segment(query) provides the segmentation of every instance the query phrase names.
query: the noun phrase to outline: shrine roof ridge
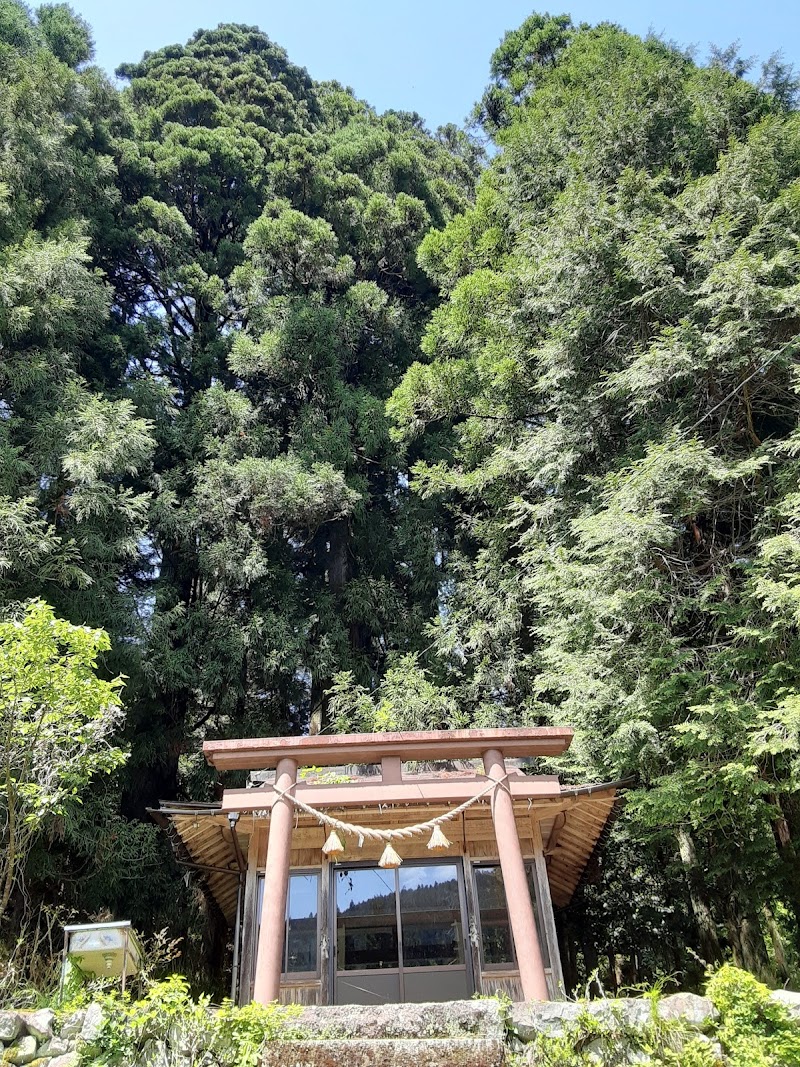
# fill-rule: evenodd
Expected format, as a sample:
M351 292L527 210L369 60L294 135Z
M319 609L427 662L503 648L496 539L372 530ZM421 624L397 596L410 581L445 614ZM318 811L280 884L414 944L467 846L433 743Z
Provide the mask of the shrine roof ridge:
M206 741L203 750L207 762L219 770L257 770L275 767L281 759L292 759L301 766L335 766L343 763L362 764L377 763L386 758L414 761L481 758L487 750L495 749L507 756L543 756L560 755L570 746L573 730L565 727L523 727L518 728L480 729L292 736Z

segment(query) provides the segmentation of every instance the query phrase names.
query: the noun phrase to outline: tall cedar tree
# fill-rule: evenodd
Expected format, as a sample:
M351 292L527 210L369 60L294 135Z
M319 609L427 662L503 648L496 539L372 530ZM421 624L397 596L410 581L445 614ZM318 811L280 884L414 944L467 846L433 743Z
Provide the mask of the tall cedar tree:
M128 125L117 92L102 72L88 65L93 48L88 27L64 5L47 5L33 14L20 4L0 0L0 599L4 614L18 614L15 604L40 597L71 622L107 629L113 646L101 656L103 677L138 674L142 634L137 593L153 495L149 482L155 442L152 424L138 410L123 378L127 366L112 289L98 265L98 253L121 204L115 162L116 144ZM83 915L117 907L142 926L162 925L190 903L168 868L168 850L153 824L130 823L120 818L120 784L111 776L96 778L80 807L71 807L37 839L28 864L27 893L13 896L5 930L19 931L39 904L79 907Z
M419 260L448 296L431 318L423 344L426 359L412 366L389 406L406 441L420 440L431 425L451 427L452 460L416 465L413 484L423 500L447 502L459 532L449 563L450 588L434 630L441 655L453 665L447 694L480 723L565 723L579 732L566 772L591 778L637 777L600 889L586 889L585 914L566 953L589 971L600 962L611 984L659 971L691 971L693 952L712 962L724 951L762 975L782 969L785 951L776 916L784 915L796 950L800 910L798 848L799 610L798 423L800 116L790 110L796 88L770 64L761 88L745 80L726 52L703 68L672 46L606 25L575 28L567 17L534 16L504 40L492 61L494 80L476 113L501 148L479 184L475 207L424 241ZM357 703L352 691L339 699L345 713Z
M146 620L141 674L130 709L134 746L127 812L136 815L159 797L200 790L190 757L205 734L264 734L298 730L325 717L325 694L336 671L351 669L364 682L377 685L392 651L418 649L436 600L439 581L434 542L436 507L408 495L405 455L391 438L384 404L413 360L436 291L416 263L416 249L430 226L440 226L467 204L475 172L468 153L453 151L453 135L434 139L413 114L378 115L338 84L317 85L258 29L231 25L197 33L187 45L169 47L119 71L130 83L124 95L131 133L116 144L121 200L113 227L106 233L101 263L112 285L127 359L124 382L156 434L151 506L139 586L141 612Z
M187 894L167 889L168 869L145 808L163 796L205 795L198 748L205 734L277 733L321 722L329 680L343 668L376 685L395 650L416 650L436 603L440 566L434 553L437 509L409 495L406 456L391 439L384 404L413 360L436 291L415 261L423 234L468 206L478 154L455 127L431 137L415 114L377 114L339 85L317 85L258 29L225 25L120 70L130 86L120 94L90 62L93 47L88 27L64 5L47 5L33 14L18 3L0 0L0 457L0 592L6 604L41 595L73 621L105 626L113 637L106 672L124 671L131 759L120 784L105 781L32 857L30 887L73 905L79 883L82 908L119 907L141 924L158 924L176 899L183 929L189 925Z

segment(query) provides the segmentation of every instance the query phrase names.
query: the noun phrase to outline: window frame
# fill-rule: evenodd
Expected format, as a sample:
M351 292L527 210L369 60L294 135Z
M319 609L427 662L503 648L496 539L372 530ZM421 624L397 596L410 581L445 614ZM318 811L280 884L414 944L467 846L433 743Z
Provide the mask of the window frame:
M338 954L336 949L337 919L336 872L344 868L371 868L377 866L377 860L366 860L334 862L330 864L329 911L330 934L333 946L329 954L329 971L330 989L334 990L339 974L355 977L362 976L367 977L378 973L399 976L401 1003L407 1003L404 999L404 976L406 968L402 956L402 918L400 913L399 880L396 869L391 869L395 876L395 902L398 926L398 967L392 968L345 971L338 971ZM473 957L470 947L470 911L468 887L467 857L445 855L438 859L420 857L404 861L403 867L438 866L444 863L454 863L456 868L462 917L464 946L464 961L452 969L465 971L467 988L476 992L478 988L478 976L475 971ZM432 971L440 968L423 968L411 967L412 971ZM451 967L441 967L442 971L449 971Z
M285 913L282 958L281 983L302 982L320 978L322 965L320 948L322 937L322 886L323 872L321 867L299 867L290 869ZM288 962L289 910L291 895L291 878L297 876L313 876L317 876L316 921L316 966L315 970L297 971L283 971L283 962ZM265 874L262 870L258 875L255 930L259 930L265 883Z
M503 963L487 963L485 959L482 914L476 874L477 869L498 868L502 872L499 859L486 858L470 864L473 893L475 904L475 917L478 936L478 959L482 973L503 973L519 971L519 964L509 918L509 941L511 948L512 961ZM549 973L551 969L550 959L550 947L546 939L546 931L543 927L541 912L541 904L538 898L535 863L535 858L524 858L523 860L532 895L532 900L536 930L541 949L546 952L547 960L543 960L545 973ZM506 903L506 912L508 915L508 903L504 882L503 891Z

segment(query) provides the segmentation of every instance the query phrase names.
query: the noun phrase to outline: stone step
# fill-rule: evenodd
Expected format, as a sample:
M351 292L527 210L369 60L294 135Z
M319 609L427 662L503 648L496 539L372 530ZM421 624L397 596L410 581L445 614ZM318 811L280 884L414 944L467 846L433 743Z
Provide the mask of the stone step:
M368 1038L273 1041L267 1045L261 1061L261 1067L500 1067L504 1064L505 1048L503 1041L497 1038L464 1038L443 1037L439 1038Z
M261 1063L263 1067L502 1067L505 1053L505 1024L498 1002L492 999L440 1003L319 1006L308 1006L286 1021L286 1040L271 1041L266 1047Z
M412 1037L426 1039L458 1038L463 1039L487 1038L501 1041L505 1040L505 1025L499 1003L492 999L480 1000L422 1003L322 1006L306 1006L298 1016L287 1019L286 1026L304 1038L357 1039L400 1039Z

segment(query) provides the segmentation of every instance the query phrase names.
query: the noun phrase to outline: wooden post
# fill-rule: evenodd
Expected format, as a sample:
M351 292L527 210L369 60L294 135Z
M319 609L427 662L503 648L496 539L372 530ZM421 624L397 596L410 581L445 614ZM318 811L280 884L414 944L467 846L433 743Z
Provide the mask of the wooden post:
M535 879L537 890L539 912L543 931L548 944L553 988L555 997L564 998L564 982L557 931L541 834L541 830L538 819L533 815L531 822L533 839Z
M331 1004L330 971L331 938L335 937L335 929L331 930L331 917L332 913L330 897L331 877L331 863L326 855L322 855L320 875L321 879L319 899L319 915L318 920L320 933L319 946L319 958L320 976L319 995L318 1004L327 1005Z
M124 938L123 960L121 978L121 991L123 995L126 989L127 967L127 963L129 947L129 936L130 932L129 928L126 928Z
M381 778L382 784L401 784L403 780L402 769L402 760L398 757L384 757L381 761Z
M474 987L474 994L486 995L483 982L482 959L478 933L479 909L474 886L474 875L470 853L464 846L463 854L464 884L468 926L467 934L468 950L472 963Z
M240 1007L251 1002L255 969L257 908L259 854L266 839L267 826L265 820L255 820L248 848L248 864L245 885L242 920L239 989L237 1003Z
M258 944L253 1001L266 1004L279 999L284 942L285 922L291 854L291 843L293 816L293 806L287 798L279 797L272 806L265 871L264 892ZM297 763L294 759L284 758L277 763L275 787L284 792L296 783Z
M502 753L496 749L489 749L482 755L487 776L501 783L492 794L492 813L512 935L518 963L523 997L527 1000L548 1000L548 990L525 867L516 824L512 797L505 781L506 771Z

